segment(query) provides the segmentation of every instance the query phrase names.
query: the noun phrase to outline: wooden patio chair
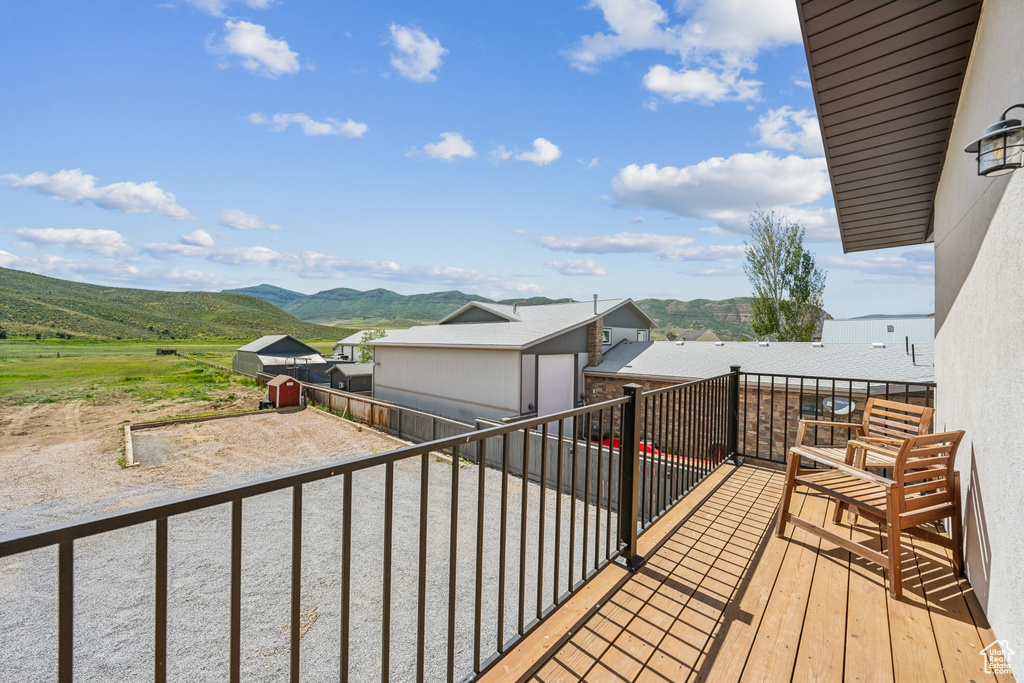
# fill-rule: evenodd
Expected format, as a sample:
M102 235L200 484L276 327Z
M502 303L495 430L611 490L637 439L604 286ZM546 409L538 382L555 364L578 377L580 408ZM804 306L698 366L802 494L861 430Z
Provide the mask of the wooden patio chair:
M899 447L906 438L930 433L934 408L872 397L865 404L861 423L821 420L799 420L794 449L809 459L824 458L831 462L855 465L861 468L887 469L891 468ZM844 445L826 444L804 445L809 426L846 428L855 431L851 438L865 444L872 444L875 448L851 449Z
M890 592L896 600L902 594L901 545L900 535L904 532L952 550L954 566L959 576L963 574L962 535L959 475L953 468L956 451L965 432L952 431L906 438L897 452L892 468L893 478L889 479L848 464L813 454L802 454L795 448L790 453L787 466L785 488L777 526L776 535L782 539L788 522L879 564L889 572ZM837 512L846 507L864 517L885 525L887 538L887 552L880 552L794 515L790 511L793 489L802 486L825 494L836 500ZM948 538L920 525L947 518L952 518L952 533ZM801 469L801 456L830 467L824 469Z

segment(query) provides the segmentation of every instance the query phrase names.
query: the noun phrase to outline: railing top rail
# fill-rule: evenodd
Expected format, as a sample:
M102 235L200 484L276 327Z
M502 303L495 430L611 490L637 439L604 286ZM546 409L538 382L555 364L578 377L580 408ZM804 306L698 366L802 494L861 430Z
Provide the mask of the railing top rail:
M732 373L725 373L721 375L693 380L676 384L669 386L656 389L640 393L641 397L648 397L653 396L688 386L696 385L730 377Z
M613 407L629 402L629 398L625 396L583 407L509 424L492 427L457 436L445 438L404 447L383 453L369 455L246 484L237 485L211 492L191 495L166 502L157 503L91 517L81 520L0 536L0 558L162 519L300 485L395 462L427 453L464 445L528 429L552 422L582 415L597 409Z
M795 380L814 380L869 384L876 385L907 385L917 387L936 387L936 382L932 380L910 380L876 379L807 375L772 372L763 372L743 370L739 374L763 377L770 377L785 378Z

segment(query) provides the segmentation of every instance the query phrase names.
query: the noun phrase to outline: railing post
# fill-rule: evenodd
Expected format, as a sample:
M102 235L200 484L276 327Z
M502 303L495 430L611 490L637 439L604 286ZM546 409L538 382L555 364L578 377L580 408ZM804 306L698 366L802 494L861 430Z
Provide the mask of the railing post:
M738 444L739 414L740 366L734 365L729 368L731 373L729 382L727 428L727 447L728 457L735 459L737 455Z
M641 408L640 393L642 386L631 382L623 387L624 393L631 400L623 406L620 445L620 470L622 498L619 507L619 532L620 544L626 544L623 555L629 569L634 570L639 566L641 560L637 556L637 538L639 490L639 435L638 426L641 420Z

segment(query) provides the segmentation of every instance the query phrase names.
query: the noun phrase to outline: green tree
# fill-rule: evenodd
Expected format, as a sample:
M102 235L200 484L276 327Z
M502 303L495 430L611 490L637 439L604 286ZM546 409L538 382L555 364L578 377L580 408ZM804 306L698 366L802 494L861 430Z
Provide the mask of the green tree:
M744 270L753 287L753 329L758 336L775 336L781 341L811 341L819 320L822 307L826 273L816 266L813 255L803 247L804 228L771 210L756 209L750 216L751 241L746 244L746 260Z
M367 342L387 336L384 329L376 329L374 330L367 330L362 333L359 347L359 362L365 363L373 361L373 348L367 344Z

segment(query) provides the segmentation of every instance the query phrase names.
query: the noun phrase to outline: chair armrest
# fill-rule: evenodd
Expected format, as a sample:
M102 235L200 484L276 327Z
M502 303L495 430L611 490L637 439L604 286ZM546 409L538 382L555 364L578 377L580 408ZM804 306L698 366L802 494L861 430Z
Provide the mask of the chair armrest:
M836 462L836 461L794 448L790 452L790 458L796 457L798 458L803 457L828 466L834 469L838 470L862 480L888 488L892 488L897 485L895 481L855 467L854 466Z
M862 424L858 422L845 422L821 420L811 420L802 419L798 422L804 425L810 425L832 427L850 428L860 430L862 426Z
M879 443L886 443L894 445L902 445L905 439L900 439L885 437L880 437L867 436L863 437L858 437L858 440L863 442L870 443L878 442Z

